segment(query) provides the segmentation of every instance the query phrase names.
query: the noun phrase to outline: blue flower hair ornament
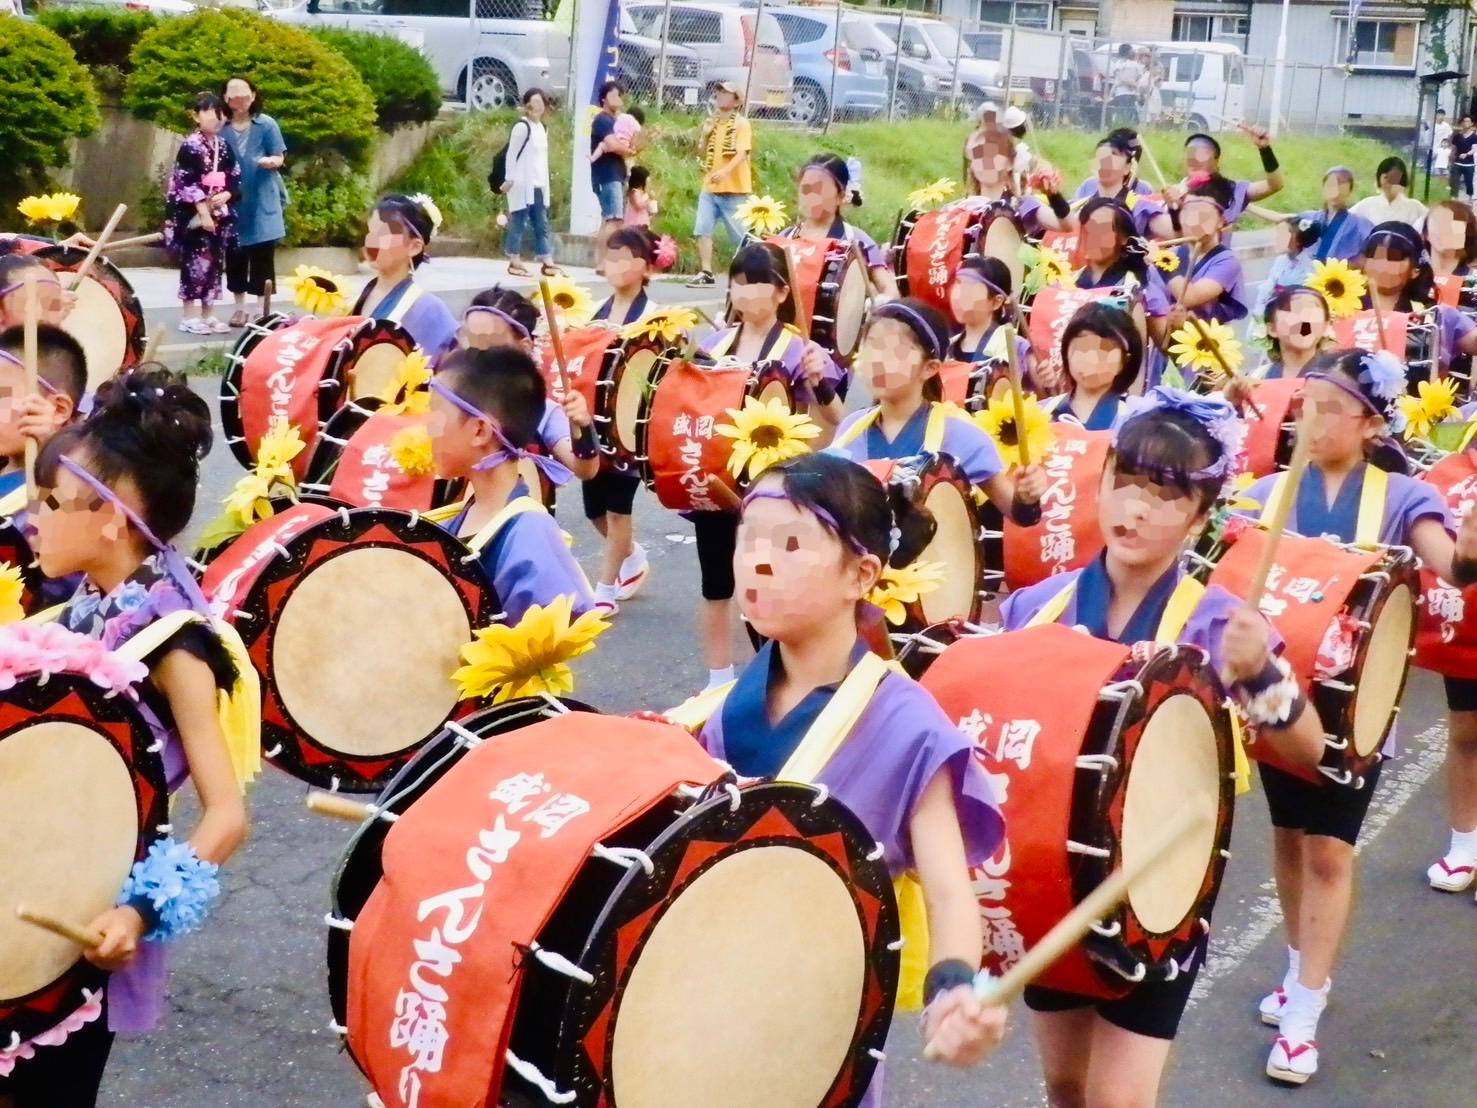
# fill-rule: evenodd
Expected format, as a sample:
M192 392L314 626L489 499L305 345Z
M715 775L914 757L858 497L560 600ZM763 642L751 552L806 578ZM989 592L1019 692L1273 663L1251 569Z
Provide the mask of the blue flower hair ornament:
M1359 363L1359 385L1374 410L1385 419L1394 434L1403 430L1405 420L1397 402L1407 389L1406 366L1390 352L1382 349L1364 354Z
M1192 481L1214 478L1229 482L1240 473L1246 427L1231 404L1222 398L1202 395L1158 384L1142 397L1130 399L1128 416L1115 434L1114 447L1123 427L1137 417L1155 411L1173 411L1181 413L1200 425L1220 447L1220 455L1208 465L1185 476Z
M135 863L123 886L118 903L134 907L153 928L144 937L151 941L166 941L198 929L207 917L210 906L220 894L217 865L199 858L193 847L169 837L152 843L144 859Z

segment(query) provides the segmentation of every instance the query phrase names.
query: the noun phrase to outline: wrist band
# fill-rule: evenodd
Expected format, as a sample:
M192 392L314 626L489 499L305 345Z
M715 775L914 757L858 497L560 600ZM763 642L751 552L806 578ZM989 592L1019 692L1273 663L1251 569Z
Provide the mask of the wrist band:
M1253 677L1239 682L1240 687L1250 695L1257 695L1281 681L1285 675L1283 671L1277 667L1273 657L1270 657L1260 673Z
M572 450L575 457L584 460L596 457L599 451L592 426L588 425L578 428L572 438Z
M1265 147L1259 147L1259 154L1263 168L1269 173L1276 171L1279 167L1278 161L1271 147L1266 145Z
M813 386L811 391L816 403L820 405L826 405L836 398L836 392L830 382L822 381Z
M1055 216L1063 220L1070 215L1071 209L1067 200L1058 193L1047 193L1048 206Z
M1304 699L1299 685L1293 676L1290 664L1283 658L1274 656L1261 673L1249 681L1237 682L1234 688L1236 698L1248 720L1255 724L1277 728L1288 726L1300 716ZM1276 672L1273 680L1267 681L1269 670Z
M925 1007L933 1001L937 995L962 985L972 985L976 973L963 959L946 959L935 964L927 971L923 988L924 1003Z
M139 914L143 922L146 935L156 931L160 925L160 914L148 897L141 894L136 894L124 901L121 906L131 908Z
M1042 514L1040 502L1027 503L1017 498L1012 500L1011 509L1011 519L1014 524L1023 527L1032 527L1040 521Z
M166 941L199 928L208 914L210 905L220 894L217 865L200 859L191 845L166 837L151 844L145 858L135 863L123 886L118 903L134 907L148 923L150 917L133 901L142 900L151 910L155 926L145 934L145 940Z

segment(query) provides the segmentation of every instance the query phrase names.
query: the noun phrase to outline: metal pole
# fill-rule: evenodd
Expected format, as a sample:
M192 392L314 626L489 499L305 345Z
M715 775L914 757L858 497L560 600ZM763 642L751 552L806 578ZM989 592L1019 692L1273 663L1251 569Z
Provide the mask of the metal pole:
M759 0L755 15L754 34L746 75L743 112L746 116L750 114L750 100L754 67L760 48L760 37L765 4L765 0Z
M1063 101L1066 97L1069 82L1070 70L1068 59L1068 47L1069 37L1064 31L1060 37L1057 89L1053 127L1060 127L1061 123ZM1074 95L1077 91L1074 87L1072 91Z
M1321 126L1321 97L1324 74L1327 67L1320 65L1317 68L1317 82L1315 96L1313 129L1313 133L1315 137L1319 134Z
M1269 137L1276 138L1278 134L1283 90L1284 71L1287 49L1287 33L1290 9L1290 0L1282 0L1279 29L1276 48L1272 90L1272 112L1268 129Z
M823 133L828 132L835 116L835 97L841 51L841 25L842 15L841 0L836 0L836 9L833 42L833 54L830 90L827 101L827 108L826 117L823 127Z
M1011 103L1011 93L1014 69L1014 24L1010 28L1002 29L1002 40L1008 42L1004 83L1004 93L1005 107Z
M897 102L899 79L901 67L902 41L905 9L899 9L898 24L896 37L892 83L888 109L888 121L890 125L894 120Z
M475 75L475 65L479 42L477 19L478 14L477 9L478 0L469 0L469 48L470 52L468 58L464 92L465 106L469 113L472 109L473 84Z
M962 19L956 29L956 47L953 64L951 99L951 106L957 111L960 94L960 86L959 73L963 42L962 36L963 28Z
M665 0L663 8L662 25L660 36L658 62L656 77L656 100L659 111L665 108L665 78L670 27L671 0Z

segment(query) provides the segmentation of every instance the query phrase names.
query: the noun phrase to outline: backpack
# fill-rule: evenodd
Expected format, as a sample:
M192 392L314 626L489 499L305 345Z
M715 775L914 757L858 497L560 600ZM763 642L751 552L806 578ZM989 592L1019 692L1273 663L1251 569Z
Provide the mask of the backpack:
M506 172L507 159L512 137L510 132L509 140L495 153L487 179L489 187L493 193L500 193L507 179ZM525 121L521 120L514 124L515 130L518 123L524 124L526 132L523 143L518 152L520 158L531 138L531 129Z

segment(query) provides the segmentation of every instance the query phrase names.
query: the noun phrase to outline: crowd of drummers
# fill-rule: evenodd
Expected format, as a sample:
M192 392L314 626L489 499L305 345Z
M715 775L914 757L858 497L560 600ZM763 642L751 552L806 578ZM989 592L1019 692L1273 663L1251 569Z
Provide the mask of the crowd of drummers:
M1296 1087L1315 1077L1354 899L1357 840L1385 761L1399 756L1398 711L1410 665L1442 674L1449 712L1449 835L1430 827L1430 888L1461 894L1477 879L1477 606L1477 405L1470 361L1477 352L1477 214L1463 202L1416 203L1398 158L1379 166L1375 196L1354 204L1355 173L1330 167L1317 212L1277 213L1284 177L1267 134L1247 128L1265 176L1228 179L1215 136L1191 134L1167 176L1132 129L1107 133L1075 192L989 104L964 147L964 181L920 186L885 245L846 220L864 199L858 162L820 153L795 170L795 196L747 202L721 319L647 295L671 248L642 226L615 229L603 246L604 302L554 270L528 295L508 285L480 291L459 318L417 280L441 223L431 198L385 195L368 215L363 289L327 271L299 271L289 309L248 323L212 402L150 356L136 296L89 237L0 241L0 1108L94 1105L116 1035L148 1033L166 1017L171 943L232 910L230 860L248 835L248 788L264 760L309 787L309 807L357 824L328 893L324 1013L381 1106L883 1104L891 1016L916 1010L927 1060L986 1066L1022 996L1051 1104L1152 1106L1198 974L1216 951L1215 904L1228 863L1272 876L1282 908L1288 963L1237 1035L1263 1035L1268 1079ZM694 646L708 679L686 702L619 717L574 698L580 663L644 590L689 588L654 574L632 519L642 489L692 524L699 575ZM1273 823L1272 856L1228 859L1234 808L1259 785ZM202 463L218 435L245 471L211 521L195 520ZM1265 283L1247 281L1232 232L1248 213L1274 223L1275 258ZM599 556L582 567L552 510L576 482ZM198 815L175 822L170 796L188 781Z

